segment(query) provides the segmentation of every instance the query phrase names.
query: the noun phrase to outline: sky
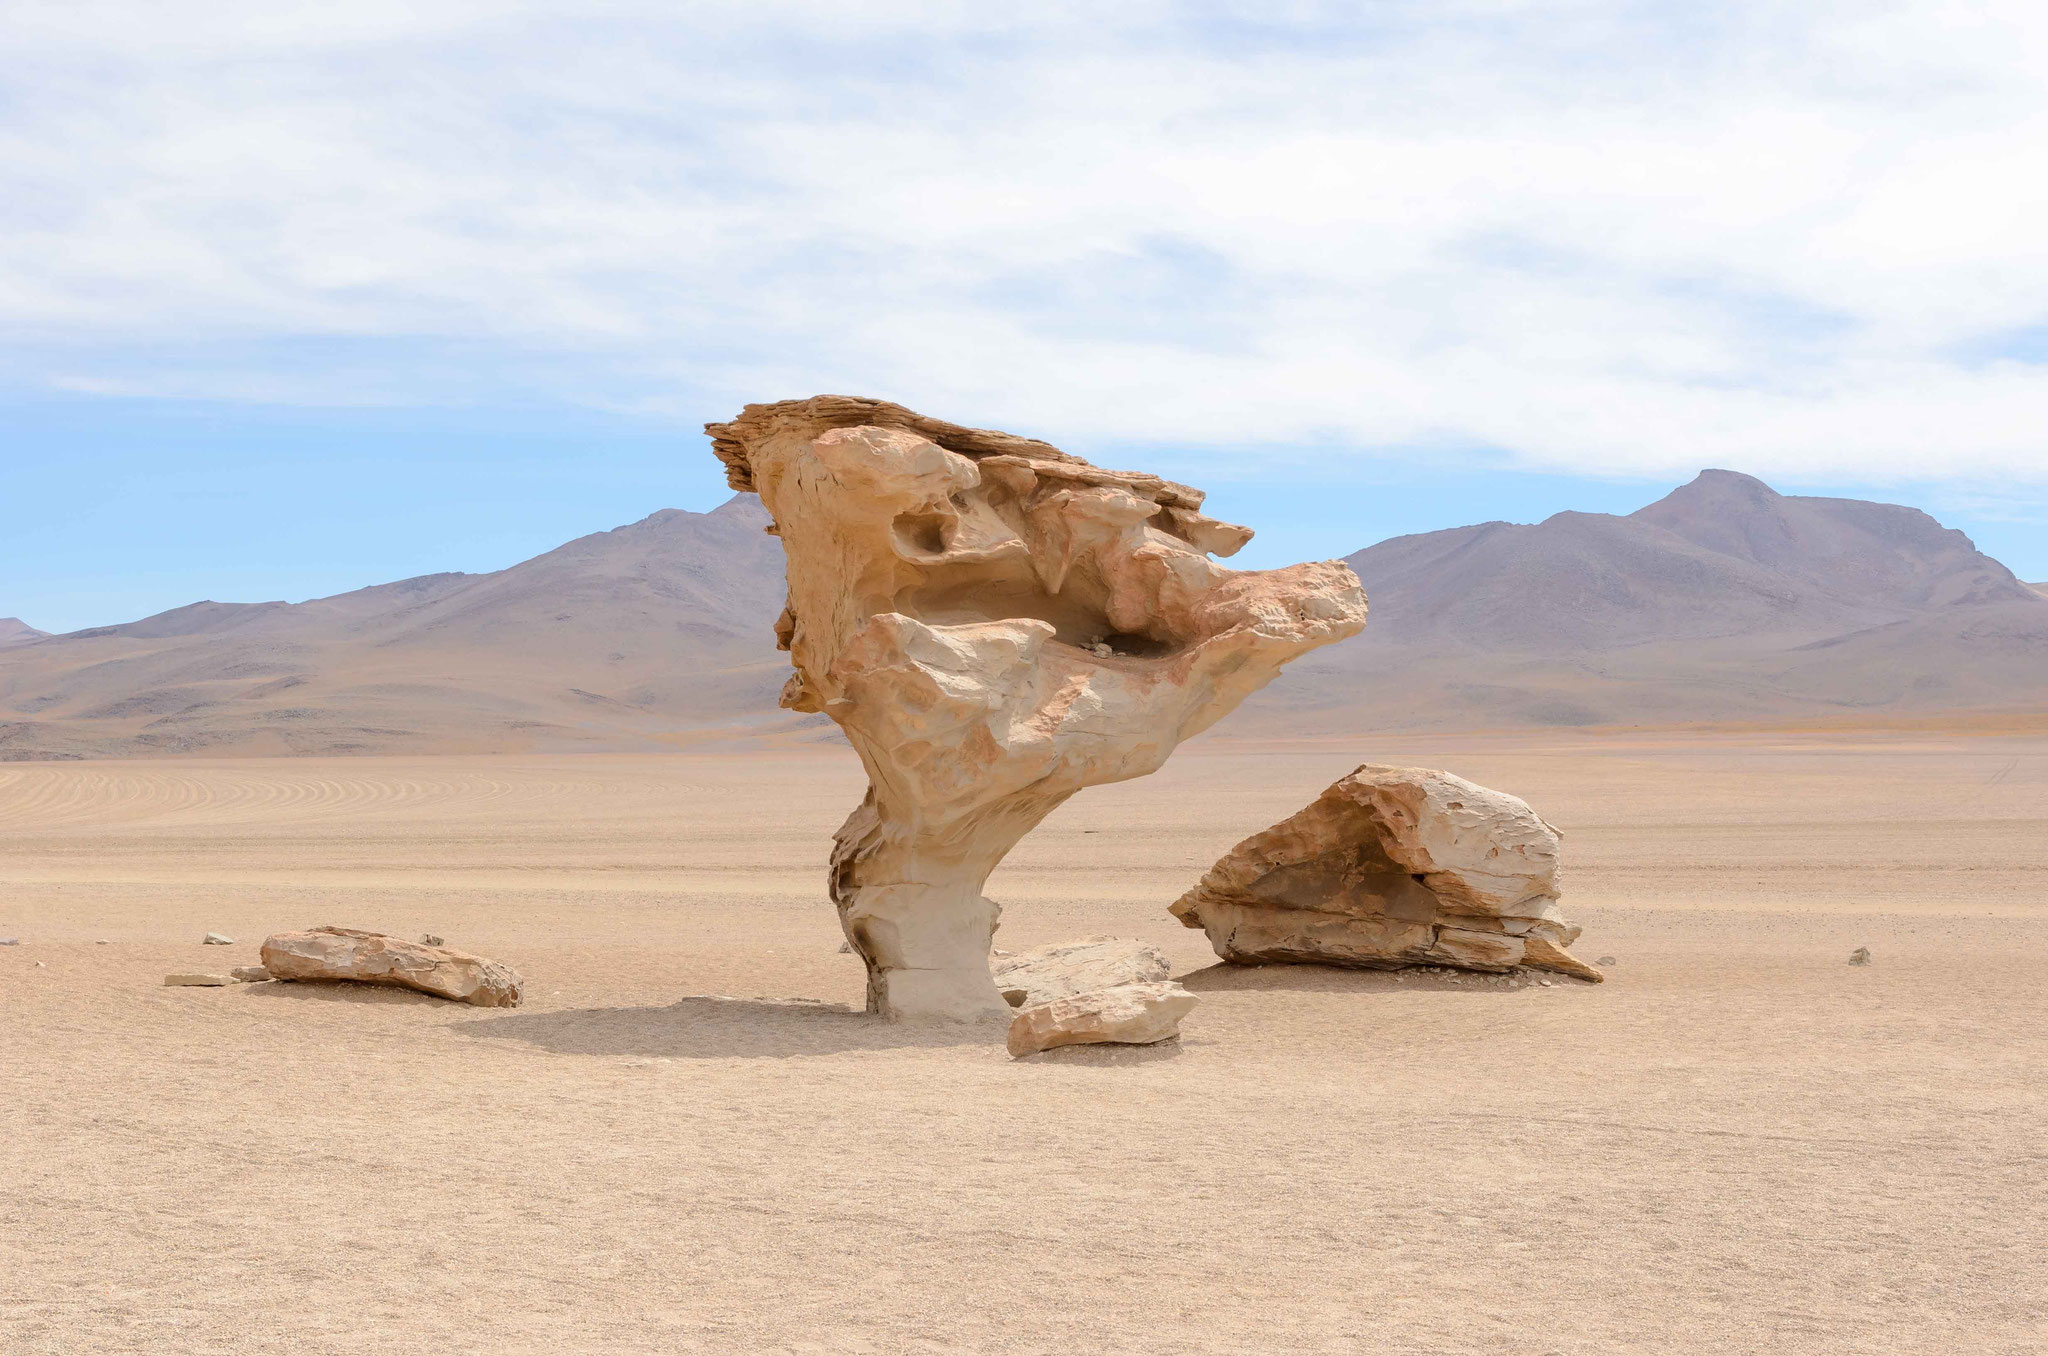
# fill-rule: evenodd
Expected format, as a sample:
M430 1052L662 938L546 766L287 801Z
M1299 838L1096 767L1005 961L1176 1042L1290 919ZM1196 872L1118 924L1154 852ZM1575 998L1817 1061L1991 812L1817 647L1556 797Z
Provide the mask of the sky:
M749 402L830 391L888 397L944 419L1038 435L1102 464L1157 471L1208 488L1213 512L1259 528L1247 564L1341 554L1394 534L1573 510L1631 511L1711 465L1749 471L1785 491L1879 498L1923 506L2031 579L2048 578L2048 15L2040 4L1399 0L1389 3L618 3L10 0L0 24L0 612L55 631L122 621L198 599L298 599L438 569L490 570L667 506L707 510L727 496L699 428Z

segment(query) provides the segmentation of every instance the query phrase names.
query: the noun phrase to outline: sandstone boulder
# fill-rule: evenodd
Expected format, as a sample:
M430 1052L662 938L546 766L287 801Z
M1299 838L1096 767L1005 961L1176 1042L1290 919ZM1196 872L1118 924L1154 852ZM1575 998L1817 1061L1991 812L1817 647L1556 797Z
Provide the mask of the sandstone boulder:
M1220 957L1235 963L1307 962L1381 968L1429 964L1498 972L1525 965L1598 981L1603 975L1568 952L1580 931L1565 921L1558 901L1559 835L1522 800L1436 770L1367 765L1338 781L1302 811L1237 845L1170 909L1186 926L1203 928Z
M1084 993L1062 995L1019 1008L1009 1027L1007 1045L1010 1055L1019 1057L1059 1046L1097 1043L1150 1044L1178 1037L1180 1020L1197 1004L1196 996L1178 984L1169 981L1125 984Z
M381 934L338 927L323 927L271 936L262 945L263 968L271 979L291 981L344 981L400 987L483 1007L514 1007L522 1000L522 980L510 967L461 951L416 943Z
M997 958L990 967L999 992L1012 1007L1022 1007L1060 997L1135 983L1164 981L1170 977L1170 963L1158 948L1140 942L1104 937L1075 942L1051 944Z
M734 421L706 426L733 488L758 492L787 558L788 601L774 628L794 667L781 704L835 720L869 771L869 793L837 833L827 883L848 940L868 967L868 1009L893 1017L976 1018L1009 1011L987 968L999 907L981 893L991 871L1019 839L1080 788L1154 772L1180 742L1213 724L1300 654L1355 634L1365 623L1365 598L1354 573L1337 561L1241 574L1210 561L1242 546L1250 531L1203 516L1201 492L1148 474L1103 470L1037 440L945 423L880 400L822 396L747 407Z

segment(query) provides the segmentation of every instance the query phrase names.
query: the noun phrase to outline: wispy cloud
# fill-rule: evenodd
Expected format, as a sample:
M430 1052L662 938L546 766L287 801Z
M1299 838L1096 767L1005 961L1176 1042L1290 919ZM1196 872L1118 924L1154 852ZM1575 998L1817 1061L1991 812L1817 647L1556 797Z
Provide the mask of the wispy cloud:
M1730 461L1775 476L2048 481L2047 253L2048 13L2036 5L1545 3L990 5L954 4L98 4L9 5L0 34L13 56L0 127L0 370L13 388L335 403L543 399L702 417L746 400L834 389L887 394L949 414L1067 436L1293 448L1329 463L1400 447L1484 448L1529 467L1659 476Z

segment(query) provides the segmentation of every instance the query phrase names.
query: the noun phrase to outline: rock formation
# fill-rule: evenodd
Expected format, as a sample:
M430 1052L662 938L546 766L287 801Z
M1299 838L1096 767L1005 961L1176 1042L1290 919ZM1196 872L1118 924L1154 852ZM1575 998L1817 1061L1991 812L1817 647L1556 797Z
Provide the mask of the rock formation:
M733 422L706 426L733 488L758 492L786 552L789 594L775 632L796 668L780 699L786 708L826 714L839 724L869 772L869 794L836 835L828 885L849 941L867 964L869 1009L890 1016L980 1017L1008 1011L988 973L988 951L999 909L980 893L990 872L1020 838L1081 787L1149 774L1184 740L1221 718L1295 656L1358 632L1366 604L1356 576L1336 561L1240 574L1210 562L1248 541L1249 531L1202 515L1200 492L1151 475L1103 470L1036 440L947 424L882 401L823 396L746 408Z
M1580 930L1566 923L1558 904L1559 835L1523 801L1440 771L1366 765L1332 785L1304 810L1238 844L1170 909L1186 926L1204 928L1218 955L1233 963L1302 962L1382 968L1426 964L1499 972L1522 964L1599 981L1602 973L1568 953Z
M1194 1007L1197 997L1175 982L1128 983L1084 993L1061 996L1024 1006L1012 1019L1006 1041L1010 1055L1019 1057L1059 1046L1097 1043L1150 1044L1178 1037L1180 1020Z
M1045 945L994 960L991 968L999 993L1014 1008L1063 997L1127 984L1166 981L1172 972L1165 954L1150 944L1104 937L1075 942Z
M521 1000L523 988L519 974L505 965L450 948L432 947L381 934L338 927L320 927L305 931L272 935L262 946L263 967L271 978L288 981L347 981L408 988L427 994L484 1007L515 1007Z

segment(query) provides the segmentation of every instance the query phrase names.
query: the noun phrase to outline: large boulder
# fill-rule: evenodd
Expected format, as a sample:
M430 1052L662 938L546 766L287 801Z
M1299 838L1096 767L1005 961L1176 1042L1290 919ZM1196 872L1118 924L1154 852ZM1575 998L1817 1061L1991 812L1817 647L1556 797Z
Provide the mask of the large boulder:
M1170 964L1162 951L1148 944L1104 936L1076 942L1049 944L995 959L990 968L999 992L1012 1007L1022 1007L1056 998L1134 983L1166 981L1171 975Z
M1150 1044L1178 1037L1180 1020L1197 1004L1196 996L1174 982L1129 983L1090 992L1060 996L1027 1005L1017 1011L1008 1029L1007 1048L1012 1056L1020 1057L1059 1046L1097 1043Z
M1381 968L1427 964L1497 972L1525 965L1598 981L1603 975L1567 950L1581 930L1566 922L1559 905L1559 834L1520 799L1436 770L1366 765L1332 785L1302 811L1238 844L1170 909L1187 926L1203 928L1220 957L1235 963L1305 962Z
M1338 561L1238 573L1209 559L1237 551L1251 532L1203 515L1201 491L1148 474L1101 469L1038 440L946 423L881 400L823 396L746 407L736 419L706 426L733 489L757 491L786 553L788 600L775 629L794 666L781 704L835 720L869 771L869 793L837 833L827 882L847 939L868 967L868 1008L889 1017L976 1019L1009 1011L987 968L999 907L981 891L1006 852L1080 788L1154 772L1178 744L1221 719L1295 657L1359 632L1366 602L1356 576Z
M272 979L287 981L353 982L400 987L482 1007L515 1007L520 1003L524 989L519 974L506 965L451 948L435 947L367 931L329 926L270 936L261 947L262 965Z

